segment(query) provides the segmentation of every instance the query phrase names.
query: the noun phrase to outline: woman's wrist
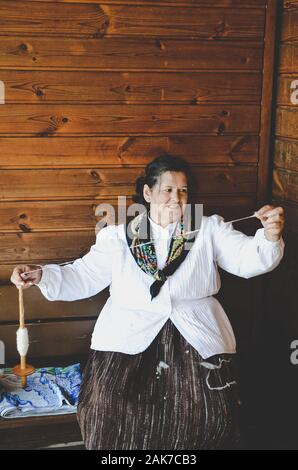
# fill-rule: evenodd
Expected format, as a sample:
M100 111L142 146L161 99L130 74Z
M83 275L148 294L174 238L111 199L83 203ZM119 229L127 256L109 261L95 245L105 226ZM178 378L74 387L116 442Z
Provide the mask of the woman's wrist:
M282 235L271 235L271 236L267 234L266 235L266 231L264 231L265 238L269 241L274 242L276 242L280 240L281 236Z

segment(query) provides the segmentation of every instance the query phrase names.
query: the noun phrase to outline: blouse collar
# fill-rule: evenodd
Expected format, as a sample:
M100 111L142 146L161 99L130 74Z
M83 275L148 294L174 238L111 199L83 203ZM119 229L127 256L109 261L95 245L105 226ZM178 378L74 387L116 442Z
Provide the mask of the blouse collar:
M172 223L170 223L165 227L163 227L155 222L151 219L150 215L148 215L149 220L153 230L157 234L164 237L166 236L167 238L171 237L177 225L177 221Z

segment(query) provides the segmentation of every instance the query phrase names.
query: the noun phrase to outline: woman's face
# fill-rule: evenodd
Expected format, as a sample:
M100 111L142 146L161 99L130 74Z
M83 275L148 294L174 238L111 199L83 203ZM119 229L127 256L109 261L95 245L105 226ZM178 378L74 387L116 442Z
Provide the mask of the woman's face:
M147 184L144 185L143 194L146 201L150 203L150 215L153 221L163 226L165 226L180 219L184 209L184 205L187 204L188 196L188 184L186 175L182 172L167 171L161 174L156 184L150 189Z

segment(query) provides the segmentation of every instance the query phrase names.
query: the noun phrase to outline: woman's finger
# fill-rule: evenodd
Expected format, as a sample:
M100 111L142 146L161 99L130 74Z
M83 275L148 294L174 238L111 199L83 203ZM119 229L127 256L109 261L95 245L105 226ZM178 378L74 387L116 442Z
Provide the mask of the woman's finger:
M11 282L15 283L13 284L18 284L23 285L24 283L23 279L21 277L19 272L17 271L19 270L14 270L11 277Z
M280 231L281 231L282 226L280 225L282 224L276 223L271 223L273 224L269 224L265 226L265 230L267 231L269 230L276 229Z
M265 206L264 206L256 212L256 215L259 216L265 216L268 217L277 214L283 215L284 214L284 210L283 207L279 206L276 207L271 205L267 205Z
M261 217L267 212L275 208L273 207L275 206L270 205L266 205L262 207L261 207L256 213L257 216Z
M281 227L269 227L265 229L265 233L268 234L281 235L282 231Z
M270 224L276 223L282 225L284 224L284 221L280 219L274 220L273 218L273 220L270 218L267 219L267 220L263 222L264 227L268 226Z
M22 273L22 277L24 281L38 282L39 279L41 275L41 271L38 266L29 266L28 272L26 272ZM39 269L38 271L35 270ZM35 272L32 272L33 271Z
M272 215L267 218L267 221L271 223L272 222L283 222L283 218L281 214L277 213Z
M271 216L278 214L282 216L284 215L284 211L283 207L279 206L276 207L274 207L271 211L270 209L266 215L270 217Z

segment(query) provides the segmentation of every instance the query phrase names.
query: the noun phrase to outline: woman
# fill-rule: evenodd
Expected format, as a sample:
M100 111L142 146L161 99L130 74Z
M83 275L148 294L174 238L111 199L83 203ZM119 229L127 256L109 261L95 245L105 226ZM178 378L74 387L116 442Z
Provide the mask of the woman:
M236 413L236 387L233 363L236 347L232 328L221 305L213 296L219 291L220 283L217 265L231 273L247 278L270 271L278 265L283 255L284 245L281 235L284 223L283 208L264 205L256 214L265 228L258 230L253 238L235 230L218 215L202 218L199 230L195 228L194 220L190 218L190 226L186 227L186 208L191 196L191 174L187 163L179 157L161 155L146 166L144 175L137 180L134 200L144 204L146 210L132 220L131 224L110 225L99 230L95 244L84 257L62 267L54 264L44 266L42 273L32 273L27 280L25 272L31 270L32 266L19 265L14 269L11 279L14 284L27 288L33 282L48 300L74 300L91 296L110 285L110 296L99 316L92 337L91 350L84 374L78 408L78 420L87 449L145 449L180 450L236 448L238 436Z

